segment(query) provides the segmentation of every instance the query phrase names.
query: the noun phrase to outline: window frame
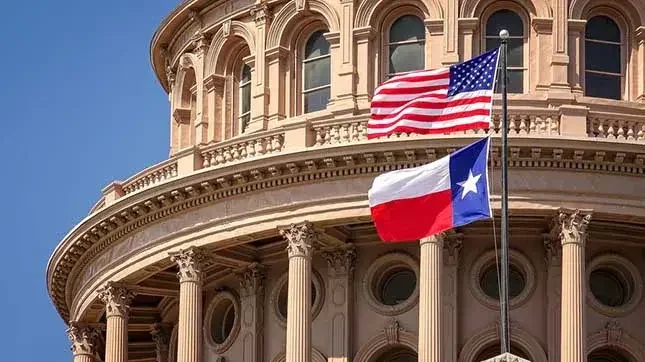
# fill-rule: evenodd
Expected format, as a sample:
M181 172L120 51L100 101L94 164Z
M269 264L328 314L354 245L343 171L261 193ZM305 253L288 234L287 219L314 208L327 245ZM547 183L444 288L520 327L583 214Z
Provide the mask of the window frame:
M403 13L398 16L391 21L384 35L385 40L384 45L386 57L384 57L385 69L385 79L389 79L394 76L407 74L413 71L394 73L390 73L390 50L393 45L421 44L423 44L424 52L424 69L426 68L425 59L426 51L426 47L428 40L428 32L425 26L423 19L415 14L409 13ZM424 28L424 36L422 40L418 40L414 41L413 40L397 42L391 42L390 39L392 28L396 22L406 16L414 16L420 21Z
M523 45L522 50L523 56L522 61L523 67L508 67L509 70L522 70L522 83L523 89L522 93L508 93L511 94L525 94L532 93L531 82L530 54L531 20L529 13L522 7L514 3L505 1L496 1L486 8L482 13L479 27L480 39L480 48L482 52L487 50L487 39L493 38L493 36L487 36L486 29L488 22L493 14L501 10L506 10L514 12L521 19L523 27ZM521 37L511 35L510 39L518 39Z
M236 115L238 126L239 134L244 134L249 125L251 121L252 103L252 89L253 71L253 67L249 64L243 61L238 68L239 70L237 73L239 78L237 81L237 115ZM249 87L249 109L247 112L243 112L243 87L247 86ZM249 80L245 82L243 80L244 71L245 67L249 67ZM245 126L243 117L248 116L248 121Z
M628 34L626 31L628 28L626 21L622 16L612 9L603 7L588 13L585 17L585 26L582 32L580 45L581 49L581 55L580 59L582 75L583 75L581 83L583 95L590 98L607 100L612 101L622 101L628 99L629 91L629 52L628 54L629 42ZM587 36L586 38L587 21L598 16L602 16L607 17L615 23L620 32L620 58L621 56L620 68L621 72L620 77L620 98L618 99L587 96L586 89L587 68L586 63L586 48ZM592 73L601 74L616 75L603 72L591 71Z
M296 67L295 65L297 82L295 88L297 93L296 97L297 101L296 105L296 114L302 115L306 114L310 114L327 110L327 104L324 109L308 112L305 111L305 102L306 94L326 88L330 89L330 99L331 101L332 75L333 70L331 44L325 35L329 33L329 28L322 22L316 21L303 29L302 35L297 40ZM328 85L320 86L305 90L305 64L326 58L330 58L330 80ZM306 46L308 42L315 33L321 31L323 37L330 44L330 49L328 54L309 59L305 59L306 50Z

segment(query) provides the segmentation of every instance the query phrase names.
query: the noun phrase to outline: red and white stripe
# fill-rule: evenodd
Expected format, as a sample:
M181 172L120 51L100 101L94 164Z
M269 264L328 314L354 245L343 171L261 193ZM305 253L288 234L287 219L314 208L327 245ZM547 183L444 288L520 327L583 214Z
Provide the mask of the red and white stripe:
M492 90L477 91L460 93L451 97L447 97L450 81L450 67L431 70L417 71L394 77L380 85L375 91L371 104L371 117L367 126L369 139L388 135L393 133L410 132L424 134L445 133L478 128L490 128L490 116L492 101Z

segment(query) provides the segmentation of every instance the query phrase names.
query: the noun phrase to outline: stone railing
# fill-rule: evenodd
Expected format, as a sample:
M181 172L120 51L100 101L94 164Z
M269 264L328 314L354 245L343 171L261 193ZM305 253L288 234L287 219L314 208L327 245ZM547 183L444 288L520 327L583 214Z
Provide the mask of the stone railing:
M169 179L176 177L178 173L177 170L177 161L174 159L170 159L159 164L155 165L140 172L124 182L121 186L124 194L129 194L149 187Z
M230 164L230 163L263 156L280 152L283 150L284 142L284 131L278 131L259 134L244 135L230 140L223 141L207 147L201 150L201 156L203 160L202 168L206 168Z
M590 137L601 138L622 141L645 142L645 115L643 115L641 120L614 119L601 116L589 117L589 127L588 129Z
M524 110L515 110L511 109L508 113L509 135L520 136L536 135L545 136L556 136L560 134L560 117L558 109ZM350 143L355 143L367 140L367 127L368 117L347 121L321 122L316 122L311 126L315 135L315 141L314 146L336 145ZM499 110L495 109L493 113L493 124L492 133L498 134L501 127L501 116ZM461 134L487 134L491 132L491 129L482 129L475 131L465 131ZM388 138L403 138L418 137L416 134L402 134L394 135Z

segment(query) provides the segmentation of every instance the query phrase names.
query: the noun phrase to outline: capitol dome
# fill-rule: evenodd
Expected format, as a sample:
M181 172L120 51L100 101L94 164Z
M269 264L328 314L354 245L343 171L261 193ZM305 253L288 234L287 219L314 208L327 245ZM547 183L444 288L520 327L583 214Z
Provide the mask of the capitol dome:
M533 362L645 362L645 302L643 296L645 265L645 0L461 0L186 0L162 21L149 47L152 67L169 100L168 120L161 127L170 127L169 158L126 179L108 184L89 214L62 239L47 265L47 288L60 316L67 322L74 362L263 362L395 362L420 361L477 362L499 355L499 301L495 246L499 242L501 133L508 131L511 353ZM499 30L509 30L508 130L500 129L500 100L495 97L491 129L425 136L405 133L385 138L367 140L370 103L375 87L395 74L456 64L500 45ZM372 221L366 193L375 177L383 172L426 164L487 135L492 135L491 176L494 220L479 221L421 241L386 243L380 240Z

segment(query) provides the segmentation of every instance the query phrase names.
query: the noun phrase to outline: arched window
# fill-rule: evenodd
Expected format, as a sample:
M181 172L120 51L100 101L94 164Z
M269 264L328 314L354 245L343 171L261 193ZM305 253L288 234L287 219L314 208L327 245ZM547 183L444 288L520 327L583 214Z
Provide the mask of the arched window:
M331 73L330 64L331 59L329 50L330 46L324 36L325 30L319 30L312 34L305 45L303 64L304 85L302 90L304 107L303 105L304 114L325 109L329 100L331 87L330 84Z
M251 98L251 68L245 63L242 68L240 76L239 89L239 121L241 133L244 133L248 125L250 120Z
M502 29L506 29L510 35L507 44L507 62L508 68L507 91L510 93L523 93L524 89L524 75L526 69L524 63L524 46L525 40L524 23L521 17L516 13L510 10L503 9L495 12L488 18L485 29L485 47L487 51L498 47L502 44L498 34ZM498 80L497 86L498 88L500 83Z
M607 16L595 16L587 21L585 32L585 95L595 97L614 99L622 99L622 78L621 47L621 31L615 22Z
M418 356L415 352L408 348L404 347L395 347L395 348L388 350L381 355L377 360L377 362L414 362L418 361Z
M425 28L421 19L413 15L404 15L396 20L390 28L388 41L389 59L389 63L388 78L398 74L424 69L425 65Z
M479 352L478 356L472 361L475 362L484 361L494 357L500 354L501 349L500 342L496 342L491 344ZM525 359L530 360L530 356L521 349L514 344L511 344L510 349L510 353L511 353L521 358Z
M601 350L595 351L590 354L588 358L588 362L628 362L630 361L618 352L610 349L603 349Z

